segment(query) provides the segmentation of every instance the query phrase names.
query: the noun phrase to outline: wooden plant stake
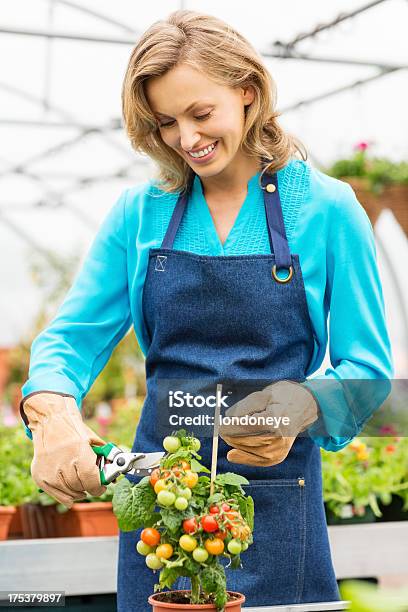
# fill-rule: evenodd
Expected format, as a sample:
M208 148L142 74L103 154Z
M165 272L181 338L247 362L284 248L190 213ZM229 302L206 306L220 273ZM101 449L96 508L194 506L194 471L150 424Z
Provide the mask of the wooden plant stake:
M217 470L218 445L219 429L220 412L220 408L222 393L222 385L217 383L216 396L216 404L214 420L213 438L212 447L211 473L210 482L210 495L214 495L214 484L216 476Z

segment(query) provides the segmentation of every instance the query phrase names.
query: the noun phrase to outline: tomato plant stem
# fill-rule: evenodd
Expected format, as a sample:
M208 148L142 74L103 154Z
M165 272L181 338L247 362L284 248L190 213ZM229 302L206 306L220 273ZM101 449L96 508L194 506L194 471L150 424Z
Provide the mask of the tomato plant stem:
M198 575L191 577L191 604L198 604L200 599L200 580Z

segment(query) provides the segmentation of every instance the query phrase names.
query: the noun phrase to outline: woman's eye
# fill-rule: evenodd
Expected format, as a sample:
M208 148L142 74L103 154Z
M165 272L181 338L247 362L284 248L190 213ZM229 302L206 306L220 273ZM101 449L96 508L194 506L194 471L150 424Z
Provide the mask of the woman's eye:
M204 120L208 118L212 115L212 112L211 111L207 113L207 114L195 117L196 120L200 121ZM160 124L159 128L166 128L171 127L174 125L175 121L175 119L164 124Z
M203 120L209 118L211 116L212 112L208 112L207 114L195 117L198 120Z
M159 127L162 128L170 127L175 123L174 119L173 121L171 121L165 124L160 124Z

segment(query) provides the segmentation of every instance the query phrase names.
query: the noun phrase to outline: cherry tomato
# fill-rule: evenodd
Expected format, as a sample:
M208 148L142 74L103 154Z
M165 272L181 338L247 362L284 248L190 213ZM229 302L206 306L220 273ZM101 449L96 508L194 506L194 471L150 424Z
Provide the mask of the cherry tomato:
M154 490L156 494L159 494L159 492L165 490L167 487L166 482L162 479L158 479L154 486Z
M159 558L169 559L173 554L173 548L171 544L167 543L158 546L155 551L156 556Z
M151 553L147 555L145 560L146 564L150 569L155 570L161 569L163 567L163 563L160 560L156 555L155 553Z
M247 542L242 542L242 551L246 551L247 550L249 545L248 544Z
M154 487L159 479L160 479L160 470L161 469L157 468L151 473L150 480L150 484Z
M221 508L224 512L229 512L231 509L231 507L226 503L222 503Z
M179 540L179 544L182 549L186 551L191 552L197 547L197 540L193 537L190 535L185 534L181 536Z
M157 500L159 504L164 506L169 507L173 505L176 499L176 497L174 493L170 491L166 490L162 490L158 493L157 498Z
M192 534L190 533L194 533L198 530L199 526L195 517L189 519L185 519L183 522L183 530L187 533Z
M218 506L214 505L212 505L211 507L210 505L209 512L212 514L219 514L220 511Z
M153 552L154 548L155 547L150 546L141 540L138 540L136 547L138 553L144 556L148 554Z
M217 538L213 538L215 539L207 539L205 543L205 547L207 551L211 554L216 556L222 554L224 550L224 543L221 539Z
M187 488L180 489L178 490L178 494L180 497L184 497L185 499L190 500L192 496L191 488L190 490L187 486Z
M180 440L177 437L173 436L166 436L163 441L163 446L165 450L169 453L174 453L180 448L181 444Z
M189 470L187 470L185 475L182 481L187 487L191 489L195 487L198 481L198 474Z
M208 532L208 533L217 531L219 527L217 522L213 515L209 514L210 515L206 515L201 518L201 525L204 531Z
M218 530L214 533L214 536L224 541L227 536L227 532L226 531Z
M187 461L183 460L182 460L176 464L172 469L174 475L178 478L182 477L187 470L190 470L190 465Z
M209 554L206 549L201 547L196 547L192 553L193 559L199 563L203 563L208 559L209 555Z
M242 550L242 546L239 540L234 539L229 542L227 546L229 552L234 555L240 554Z
M227 522L227 528L231 530L235 525L239 517L239 513L235 511L230 511L232 512L227 512L225 513L225 517L230 520ZM232 522L228 522L230 521L232 521Z
M153 546L157 546L160 541L160 532L157 530L153 528L145 528L141 533L141 540L146 544L153 547Z
M176 509L181 511L185 510L188 506L188 500L184 497L177 497L174 503L174 505Z

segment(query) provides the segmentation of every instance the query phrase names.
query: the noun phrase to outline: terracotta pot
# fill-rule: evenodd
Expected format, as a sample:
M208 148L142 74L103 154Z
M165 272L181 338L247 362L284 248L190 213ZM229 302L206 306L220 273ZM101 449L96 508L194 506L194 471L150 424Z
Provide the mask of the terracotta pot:
M190 604L170 603L159 601L157 601L157 597L163 594L159 593L157 593L148 597L148 601L152 606L154 612L165 612L169 610L172 610L176 612L186 612L192 610L200 610L204 611L208 610L217 610L215 604ZM242 604L245 602L245 596L239 593L228 591L228 594L238 596L238 598L228 602L225 605L225 609L229 612L240 612ZM190 593L190 591L166 591L166 593Z
M11 522L14 514L15 514L16 510L15 506L0 506L0 540L3 540L7 539Z
M375 194L370 190L369 185L366 179L355 177L344 177L343 180L349 183L353 188L359 201L365 209L373 226L374 226L380 214L383 209L390 209L393 213L407 236L408 234L408 185L402 184L392 184L384 186L380 194Z
M25 539L52 538L58 536L58 520L59 516L55 505L45 506L29 503L21 506L21 519L23 536Z
M23 535L23 531L21 517L21 506L17 506L16 511L12 518L9 530L9 537L15 538L22 537Z
M118 535L119 531L116 516L113 514L111 502L90 502L88 503L74 503L70 510L62 514L58 514L57 525L58 537L93 536L105 536Z

